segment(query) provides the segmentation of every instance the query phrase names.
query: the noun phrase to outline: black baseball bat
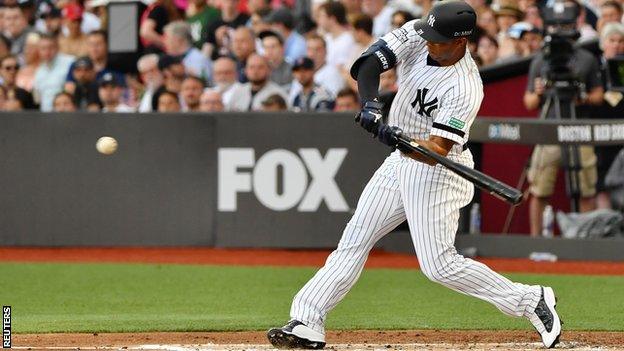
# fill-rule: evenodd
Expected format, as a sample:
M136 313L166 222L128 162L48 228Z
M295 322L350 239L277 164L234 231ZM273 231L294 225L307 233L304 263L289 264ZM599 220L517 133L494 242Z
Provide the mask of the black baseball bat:
M402 135L398 137L400 146L400 149L416 152L428 157L467 180L471 182L481 189L513 205L519 204L522 200L523 195L521 191L479 171L453 161L414 142L405 136Z

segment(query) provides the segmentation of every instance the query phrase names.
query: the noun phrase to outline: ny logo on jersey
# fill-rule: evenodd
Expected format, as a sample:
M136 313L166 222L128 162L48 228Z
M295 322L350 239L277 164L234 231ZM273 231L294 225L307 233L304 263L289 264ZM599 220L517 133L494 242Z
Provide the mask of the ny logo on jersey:
M428 24L432 27L434 26L435 18L433 15L429 15L429 17L427 21Z
M427 93L428 93L429 89L425 88L423 89L418 89L417 94L415 100L411 104L412 108L417 108L418 105L418 109L417 113L421 115L426 115L424 116L431 117L433 110L437 109L438 105L437 106L438 101L437 97L432 100L425 102Z

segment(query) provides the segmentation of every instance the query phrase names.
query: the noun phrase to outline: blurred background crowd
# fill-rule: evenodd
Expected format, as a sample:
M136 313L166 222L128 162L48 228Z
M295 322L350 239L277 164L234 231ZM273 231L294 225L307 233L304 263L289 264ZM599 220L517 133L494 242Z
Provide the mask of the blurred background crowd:
M133 72L117 71L109 65L107 26L107 0L3 0L0 9L0 109L6 111L37 109L44 111L167 112L184 111L356 111L359 107L356 82L349 76L349 67L362 51L384 34L428 12L434 2L430 0L302 0L157 0L147 3L140 16L139 31L143 50ZM541 49L543 23L539 9L543 4L535 0L467 0L478 12L478 29L470 39L470 49L478 65L487 66L533 55ZM581 41L600 39L605 58L624 53L624 32L621 0L586 0L577 22ZM381 77L380 92L391 92L397 89L396 71L390 70Z

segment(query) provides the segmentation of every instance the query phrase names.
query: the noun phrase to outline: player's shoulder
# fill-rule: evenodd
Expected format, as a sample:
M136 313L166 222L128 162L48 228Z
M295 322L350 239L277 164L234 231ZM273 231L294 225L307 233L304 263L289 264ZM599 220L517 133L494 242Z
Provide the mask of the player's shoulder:
M406 22L403 26L393 30L384 36L388 39L394 39L401 43L414 43L424 41L417 32L414 27L415 23L420 19L417 19Z

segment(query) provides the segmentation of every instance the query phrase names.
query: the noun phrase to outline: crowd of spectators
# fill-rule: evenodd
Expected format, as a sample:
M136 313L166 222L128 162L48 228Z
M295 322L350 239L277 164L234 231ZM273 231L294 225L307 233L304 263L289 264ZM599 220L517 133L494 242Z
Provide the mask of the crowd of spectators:
M357 110L359 106L356 82L349 76L349 68L356 58L382 35L428 12L434 2L430 0L300 0L154 0L148 3L140 17L139 30L143 51L136 65L136 72L119 72L110 66L107 39L107 0L3 0L0 9L0 110L13 111L36 109L43 111L61 111L72 110L118 112L233 111L334 111ZM534 0L466 0L478 13L478 29L470 39L469 47L477 63L484 66L533 55L541 49L543 20L538 9L544 3ZM576 25L581 41L599 38L606 57L624 52L624 31L622 27L622 0L586 0ZM398 87L396 71L390 70L381 77L380 91L393 93Z

